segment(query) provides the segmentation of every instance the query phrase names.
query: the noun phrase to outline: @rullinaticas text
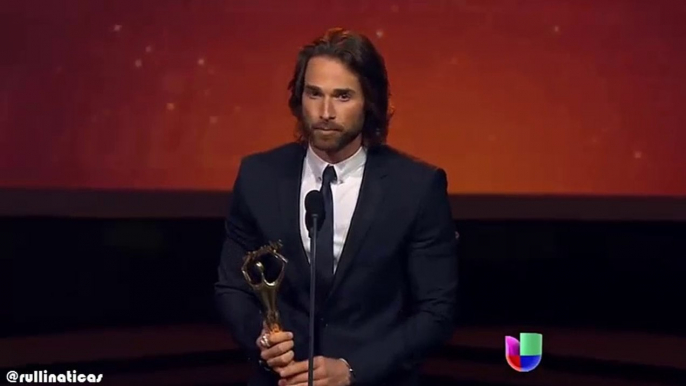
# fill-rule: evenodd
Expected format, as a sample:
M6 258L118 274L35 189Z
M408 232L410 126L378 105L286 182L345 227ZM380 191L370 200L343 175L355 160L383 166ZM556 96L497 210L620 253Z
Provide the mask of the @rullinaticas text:
M82 374L75 370L63 372L50 372L46 370L21 373L16 371L9 371L6 375L6 380L10 383L35 383L39 384L54 383L100 383L103 378L103 374Z

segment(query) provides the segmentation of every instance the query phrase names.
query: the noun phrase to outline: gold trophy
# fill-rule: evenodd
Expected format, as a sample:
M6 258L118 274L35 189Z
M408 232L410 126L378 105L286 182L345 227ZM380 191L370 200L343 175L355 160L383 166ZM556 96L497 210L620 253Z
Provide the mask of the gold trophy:
M285 275L285 269L288 262L286 258L279 253L279 249L283 246L280 240L261 247L257 251L249 252L244 258L244 262L242 266L242 271L245 279L258 296L263 305L264 315L264 320L270 333L283 331L276 303L278 291ZM270 258L275 260L280 266L279 274L275 280L269 281L265 274L266 268L261 259ZM250 274L254 267L259 275L255 280Z

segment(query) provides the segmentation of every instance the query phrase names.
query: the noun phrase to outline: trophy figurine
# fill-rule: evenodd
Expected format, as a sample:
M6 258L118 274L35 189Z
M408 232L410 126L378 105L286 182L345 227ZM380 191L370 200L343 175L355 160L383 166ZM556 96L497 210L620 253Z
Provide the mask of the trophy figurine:
M241 269L246 280L258 296L262 304L264 312L264 320L268 330L272 333L282 331L279 314L276 303L278 291L285 275L285 269L288 262L286 258L279 253L279 249L282 248L282 244L279 240L278 242L271 242L255 251L249 252L244 258L244 262ZM275 280L269 281L267 275L268 270L263 261L260 260L271 257L279 267L279 272ZM253 278L249 273L257 271L257 278Z

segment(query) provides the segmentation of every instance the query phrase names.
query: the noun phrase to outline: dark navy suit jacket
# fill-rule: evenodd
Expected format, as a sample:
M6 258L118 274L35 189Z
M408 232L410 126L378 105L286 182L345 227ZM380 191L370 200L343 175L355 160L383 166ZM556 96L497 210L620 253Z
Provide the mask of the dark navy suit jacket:
M332 287L327 294L315 294L321 301L317 311L316 355L346 359L354 370L357 385L413 385L417 383L419 366L429 351L441 345L452 335L456 304L457 276L456 235L447 194L447 179L444 171L408 156L387 146L369 149L359 197ZM306 148L294 143L244 158L240 166L226 223L226 233L215 288L218 310L233 336L255 365L260 355L255 344L262 327L260 303L245 281L240 269L245 254L273 241L282 240L282 254L289 260L277 303L284 328L294 333L296 360L306 360L308 353L309 291L310 269L300 236L299 218L301 175ZM256 365L250 385L275 385L278 378Z

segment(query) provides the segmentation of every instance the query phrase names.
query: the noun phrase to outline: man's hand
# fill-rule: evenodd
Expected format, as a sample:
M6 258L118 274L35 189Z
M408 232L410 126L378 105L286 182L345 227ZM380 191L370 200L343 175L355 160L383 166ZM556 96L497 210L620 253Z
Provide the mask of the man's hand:
M263 361L273 370L277 372L289 364L293 362L294 356L293 348L294 348L293 334L290 332L282 332L270 333L265 326L256 341L256 344L260 350L260 355Z
M350 374L350 370L347 364L343 360L318 356L313 359L314 367L313 372L314 386L347 386L351 384ZM299 362L295 362L277 371L282 378L279 382L279 386L308 386L308 376L309 362L306 360Z

